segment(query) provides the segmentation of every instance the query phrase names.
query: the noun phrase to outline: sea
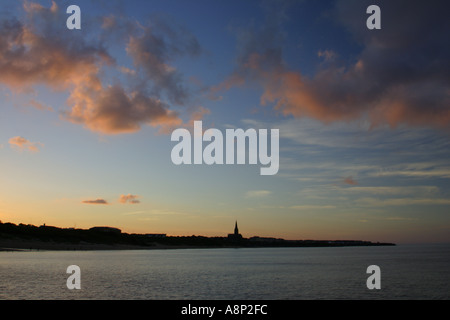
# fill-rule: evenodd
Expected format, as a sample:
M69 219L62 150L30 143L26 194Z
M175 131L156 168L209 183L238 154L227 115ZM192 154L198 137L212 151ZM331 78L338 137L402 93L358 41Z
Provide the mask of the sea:
M50 251L0 252L0 300L213 300L380 300L448 300L450 296L450 244L428 244L424 245L408 245L361 247L297 248L244 248L86 251ZM367 282L372 273L367 268L374 265L379 267L378 279L380 287L369 289ZM68 279L74 275L67 270L72 264L79 267L77 280L81 289L69 289Z

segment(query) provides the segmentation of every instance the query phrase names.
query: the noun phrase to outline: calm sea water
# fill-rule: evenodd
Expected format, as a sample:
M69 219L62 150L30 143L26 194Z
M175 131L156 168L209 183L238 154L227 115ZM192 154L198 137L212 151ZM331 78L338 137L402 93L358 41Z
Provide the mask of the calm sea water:
M450 245L400 245L393 247L295 248L219 249L145 250L127 251L0 252L0 299L161 299L165 300L178 299L274 300L303 299L450 299ZM365 283L369 276L366 272L368 265L378 265L381 270L381 290L369 290ZM65 272L69 265L78 265L81 270L81 290L69 290L65 283L70 275Z

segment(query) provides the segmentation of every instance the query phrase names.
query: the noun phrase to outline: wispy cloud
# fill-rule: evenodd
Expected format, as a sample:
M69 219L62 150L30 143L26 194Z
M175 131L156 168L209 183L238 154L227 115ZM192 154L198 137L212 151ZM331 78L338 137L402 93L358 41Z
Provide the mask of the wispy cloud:
M375 186L403 186L407 180L410 186L419 185L433 185L437 182L432 179L450 179L450 168L446 160L450 155L450 141L447 133L427 128L413 128L402 126L394 129L387 127L371 128L367 121L338 122L326 125L315 120L305 119L290 119L271 122L266 122L255 119L244 119L242 124L256 128L265 128L270 127L279 128L282 141L280 151L280 170L278 177L296 181L302 185L315 186L321 189L324 185L339 184L348 184L347 188L358 185L362 187ZM316 190L320 195L324 190Z
M355 204L362 206L374 207L383 206L403 206L420 205L424 205L428 206L433 205L446 205L446 206L450 205L450 200L442 198L399 198L383 199L367 197L368 198L362 198L355 200Z
M48 106L40 102L35 100L36 99L33 99L29 101L30 105L36 109L43 111L54 111L52 107L50 106Z
M330 209L334 209L337 207L333 205L293 205L295 206L290 206L289 209L298 210L302 211L305 210L305 211L312 210L317 210Z
M137 211L135 211L123 213L123 215L131 216L134 215L139 215L147 213L147 211L141 210Z
M23 137L19 136L14 137L9 139L9 142L10 146L19 150L27 150L34 153L39 151L39 147L43 147L43 144L39 142L32 142Z
M410 169L398 170L393 169L389 170L384 170L380 172L372 174L375 176L383 177L383 176L387 177L391 176L401 176L413 178L450 178L450 167L442 167L438 168L430 168L426 170L414 170Z
M379 186L369 187L357 186L359 187L339 188L335 188L336 191L340 192L358 194L388 195L407 195L411 196L430 195L434 195L439 194L440 189L436 186Z
M106 205L109 203L104 199L97 199L93 200L83 200L82 203L87 204L102 205Z
M318 57L320 57L324 59L327 62L333 61L336 57L336 53L334 51L330 50L319 50L318 53Z
M123 204L139 204L140 202L140 200L136 199L140 196L136 195L129 194L127 195L121 195L119 199L119 202Z
M252 190L247 192L246 191L245 197L248 198L260 198L268 196L273 192L266 190Z

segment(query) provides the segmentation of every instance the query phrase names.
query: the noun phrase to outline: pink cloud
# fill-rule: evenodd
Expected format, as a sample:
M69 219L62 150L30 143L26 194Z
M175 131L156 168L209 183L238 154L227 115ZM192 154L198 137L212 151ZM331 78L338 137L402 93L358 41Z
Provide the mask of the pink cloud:
M130 204L139 204L140 202L140 201L136 199L140 196L136 195L133 195L130 194L126 195L121 195L119 199L119 202L123 204L129 203Z
M184 107L189 97L189 92L183 85L181 75L168 63L172 57L186 52L193 55L198 54L199 48L196 38L186 32L165 26L161 27L161 34L155 33L156 27L145 27L143 33L137 33L142 27L137 28L137 23L130 20L125 21L127 36L122 39L129 55L138 70L143 70L135 77L145 85L133 85L129 88L117 82L113 85L105 84L104 71L109 67L117 68L115 62L102 41L88 40L84 37L76 34L67 35L54 31L64 25L66 16L53 0L50 9L34 2L26 1L24 5L25 15L23 22L13 17L0 18L0 84L4 84L14 90L20 90L40 84L56 90L69 91L68 108L60 113L63 119L82 125L89 130L103 134L119 134L136 132L146 125L157 127L164 133L175 127L182 125L183 121L178 111L171 110L170 105L160 99L160 93L165 92L170 102ZM114 17L106 17L102 28L107 30L118 28L117 21ZM29 104L39 109L50 109L33 99ZM201 109L195 109L193 117L199 116Z
M331 50L319 50L317 54L323 61L319 64L317 72L307 76L300 70L291 69L283 59L283 33L281 27L286 11L277 12L275 7L267 12L267 23L259 29L249 28L239 35L240 42L236 68L228 78L213 89L218 90L227 90L234 86L242 86L242 82L259 85L263 91L261 98L261 105L271 105L282 114L287 116L315 118L325 123L336 121L348 121L366 117L373 126L387 124L394 127L400 124L446 127L450 124L450 99L448 63L450 52L450 44L437 36L450 26L445 13L445 5L439 4L425 7L418 2L398 1L382 1L384 10L383 23L389 28L383 28L377 32L371 32L360 26L365 26L364 1L337 0L334 10L335 17L359 43L362 48L359 53L355 53L355 59L349 62L339 59L339 53ZM402 23L397 22L398 16L402 16ZM404 12L404 7L408 7L408 11Z
M87 204L96 204L105 205L109 203L106 200L102 199L96 199L94 200L86 200L82 201L82 203Z
M11 147L16 148L19 150L27 150L34 153L40 151L38 147L42 147L43 145L42 143L38 142L32 142L28 140L25 138L18 136L9 139L9 143Z

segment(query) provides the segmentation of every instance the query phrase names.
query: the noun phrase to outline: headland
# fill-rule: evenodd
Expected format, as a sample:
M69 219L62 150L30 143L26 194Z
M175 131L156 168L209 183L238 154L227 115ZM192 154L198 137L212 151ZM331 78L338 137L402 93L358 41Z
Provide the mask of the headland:
M0 223L0 251L37 250L125 250L148 249L170 249L193 248L240 248L263 247L332 247L355 246L387 246L396 244L354 240L287 240L279 238L263 237L257 236L246 238L239 234L236 224L234 233L230 234L226 237L210 237L193 235L189 236L168 236L164 234L144 234L124 233L120 229L109 227L95 227L88 229L64 228L43 225L39 226L21 224L5 223Z

